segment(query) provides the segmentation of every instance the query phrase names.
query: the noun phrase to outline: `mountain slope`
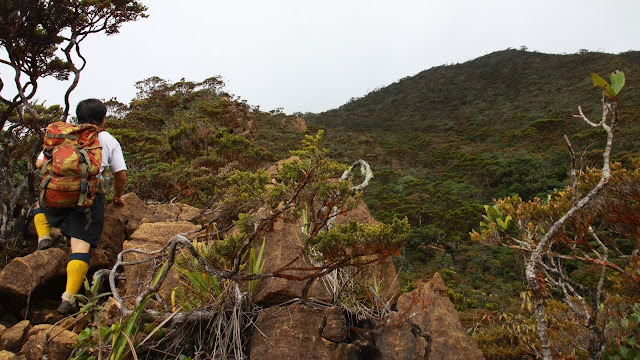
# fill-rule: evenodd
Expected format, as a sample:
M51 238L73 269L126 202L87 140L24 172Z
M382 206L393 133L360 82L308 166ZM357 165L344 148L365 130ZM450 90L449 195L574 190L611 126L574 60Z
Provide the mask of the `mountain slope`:
M600 130L595 130L573 116L580 105L593 121L601 117L601 92L593 88L590 72L606 78L615 69L626 73L626 85L619 97L621 124L617 127L613 159L629 165L634 158L640 158L640 85L640 52L634 51L621 54L587 53L568 55L553 55L506 49L462 64L435 67L375 91L335 109L305 118L312 128L327 128L327 143L333 153L341 162L363 158L372 165L376 178L365 193L365 199L378 219L386 222L395 214L408 217L415 230L400 262L408 273L425 273L442 267L453 260L452 268L464 275L473 290L487 285L486 276L509 279L520 271L511 255L491 254L469 243L468 232L478 226L484 206L496 198L518 193L524 199L543 198L554 189L566 186L570 161L563 135L568 135L584 166L600 166L605 138Z

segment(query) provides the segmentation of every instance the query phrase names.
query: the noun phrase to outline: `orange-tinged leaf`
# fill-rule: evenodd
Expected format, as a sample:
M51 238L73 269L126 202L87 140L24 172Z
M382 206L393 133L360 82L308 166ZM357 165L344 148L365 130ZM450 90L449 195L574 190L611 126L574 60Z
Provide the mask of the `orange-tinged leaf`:
M599 87L604 91L605 95L606 96L611 99L615 99L615 97L616 93L611 85L598 75L594 73L590 73L593 81L594 87Z

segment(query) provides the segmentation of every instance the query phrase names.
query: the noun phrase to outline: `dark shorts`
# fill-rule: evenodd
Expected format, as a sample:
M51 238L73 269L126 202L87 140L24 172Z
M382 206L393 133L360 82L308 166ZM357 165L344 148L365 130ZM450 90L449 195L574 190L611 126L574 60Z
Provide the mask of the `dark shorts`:
M90 208L91 220L88 227L87 226L89 220L86 213L82 210L70 208L60 208L48 207L43 210L47 220L51 226L61 228L61 232L68 237L74 237L90 243L91 247L96 247L99 239L102 233L104 223L105 205L101 194L96 194L96 198Z

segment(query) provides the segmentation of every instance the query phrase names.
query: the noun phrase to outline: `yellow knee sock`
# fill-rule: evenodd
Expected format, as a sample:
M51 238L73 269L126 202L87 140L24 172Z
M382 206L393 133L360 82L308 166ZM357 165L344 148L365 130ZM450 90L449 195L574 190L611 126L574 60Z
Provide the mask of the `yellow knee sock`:
M34 222L39 241L40 239L51 239L50 235L51 233L51 228L48 222L44 213L40 212L34 215Z
M88 271L89 265L89 253L71 253L70 260L67 265L67 275L66 290L61 299L74 303L75 302L73 296L77 294L82 286L85 277Z

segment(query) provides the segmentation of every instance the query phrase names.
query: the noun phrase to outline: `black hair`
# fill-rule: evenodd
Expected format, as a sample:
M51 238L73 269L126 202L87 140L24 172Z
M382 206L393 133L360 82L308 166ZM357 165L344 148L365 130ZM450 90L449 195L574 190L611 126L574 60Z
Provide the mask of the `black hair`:
M92 124L100 126L105 118L107 111L106 107L102 101L93 98L84 100L78 103L76 110L77 121L81 124L86 123Z

